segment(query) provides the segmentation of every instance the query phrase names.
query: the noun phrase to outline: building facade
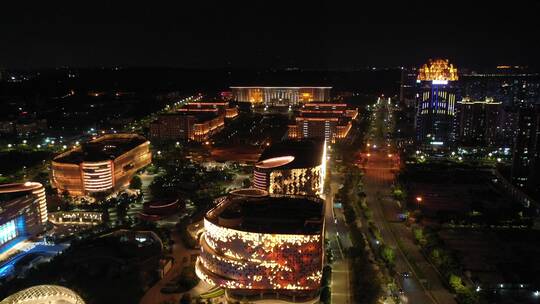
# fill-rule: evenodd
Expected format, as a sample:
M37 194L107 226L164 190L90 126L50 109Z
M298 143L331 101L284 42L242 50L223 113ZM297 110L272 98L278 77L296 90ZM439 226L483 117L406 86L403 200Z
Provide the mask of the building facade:
M480 147L495 146L498 142L502 131L503 111L502 102L497 102L492 99L480 100L472 100L469 98L465 98L457 103L457 142L463 146Z
M254 86L248 86L244 87L230 87L232 91L234 100L241 102L248 102L254 104L262 104L268 106L294 106L305 103L314 102L323 102L330 101L330 93L331 87L284 87Z
M501 120L499 126L497 143L500 147L512 148L517 137L519 109L526 108L539 102L540 100L540 74L528 70L527 68L519 66L498 66L493 69L487 69L480 72L476 71L471 71L460 75L459 86L461 91L461 95L469 98L472 100L487 100L491 99L502 103L502 111Z
M290 197L269 195L266 191L251 189L244 189L231 192L227 197L219 199L217 205L206 214L204 221L204 232L200 239L201 253L196 265L196 274L206 282L226 289L229 296L253 300L262 299L271 294L274 299L278 296L295 301L300 301L315 298L318 294L322 272L324 246L323 237L324 229L323 200L316 198Z
M532 105L520 109L518 115L518 128L513 150L512 169L512 180L513 184L522 189L529 190L529 192L536 192L540 189L537 189L540 184L540 172L536 169L540 169L540 106L536 105Z
M129 182L136 172L151 163L152 158L149 146L150 142L140 135L132 134L108 134L100 137L55 157L52 163L52 183L59 193L65 193L76 196L94 195L100 193L109 193L117 191L128 186Z
M326 172L326 142L322 139L306 139L304 140L289 140L274 144L265 150L261 155L254 168L253 187L257 189L268 191L271 194L305 195L310 196L317 196L322 194Z
M445 59L438 59L434 60L430 60L428 64L423 65L418 71L417 83L418 87L415 124L416 132L416 141L423 146L430 147L447 146L452 144L455 139L455 128L454 124L457 104L456 93L456 82L458 79L457 69Z
M484 100L490 98L503 103L503 107L518 108L524 105L530 105L537 102L540 92L540 74L526 70L526 68L518 66L499 66L494 69L489 69L479 72L475 71L461 74L460 76L459 85L463 96L467 96L474 100Z
M191 102L174 112L161 114L156 121L152 122L150 126L150 135L152 139L167 140L179 140L203 142L208 140L210 136L222 130L225 124L225 119L230 120L238 117L238 108L229 106L228 102L220 102Z
M302 106L294 120L294 123L288 126L288 137L293 139L312 138L323 138L329 143L334 143L342 139L346 138L352 126L352 121L358 116L358 109L349 109L347 104L338 103L310 103Z
M17 243L17 240L22 240L29 237L32 237L44 231L48 218L45 191L42 185L36 182L25 182L27 183L7 184L0 185L0 250L10 244Z

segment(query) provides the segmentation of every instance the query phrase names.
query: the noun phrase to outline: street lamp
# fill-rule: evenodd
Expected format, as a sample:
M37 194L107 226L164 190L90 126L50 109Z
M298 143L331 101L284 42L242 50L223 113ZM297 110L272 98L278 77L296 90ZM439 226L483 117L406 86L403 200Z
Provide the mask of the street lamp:
M417 209L421 209L419 207L420 203L424 200L423 199L421 196L417 196L416 199L417 205Z

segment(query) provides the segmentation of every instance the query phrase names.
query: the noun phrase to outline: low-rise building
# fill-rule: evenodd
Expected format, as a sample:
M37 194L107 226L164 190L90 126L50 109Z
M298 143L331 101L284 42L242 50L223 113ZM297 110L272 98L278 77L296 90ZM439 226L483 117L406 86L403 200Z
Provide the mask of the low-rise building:
M151 138L162 140L181 140L203 142L207 140L212 135L218 132L224 127L226 119L233 119L237 117L239 110L235 107L230 107L228 102L192 102L174 112L161 114L157 120L151 123L150 128L150 132Z
M110 193L127 187L131 179L137 171L151 163L150 142L140 135L134 134L108 134L83 144L55 157L52 162L52 185L60 192L75 196L93 195L99 193Z
M348 108L347 104L341 103L310 103L302 106L297 115L294 119L294 123L290 124L288 128L288 137L293 139L312 138L324 138L328 143L333 143L346 137L352 127L352 121L358 116L358 110Z

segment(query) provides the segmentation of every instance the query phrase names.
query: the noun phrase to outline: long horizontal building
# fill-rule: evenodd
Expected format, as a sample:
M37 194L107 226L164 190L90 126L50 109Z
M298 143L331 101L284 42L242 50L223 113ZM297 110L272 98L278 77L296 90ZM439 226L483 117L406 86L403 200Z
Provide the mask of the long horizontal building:
M324 138L327 142L332 143L347 137L349 132L352 127L352 121L358 116L358 109L350 109L346 103L309 103L302 106L297 115L294 119L294 123L289 125L288 130L288 137L293 139L312 138Z
M324 139L307 139L305 140L288 140L274 144L264 150L255 166L254 171L253 186L258 189L267 191L272 194L304 195L313 196L317 196L322 193L326 171L326 145Z
M45 191L41 183L33 182L25 182L27 183L4 184L0 186L0 250L19 240L34 236L44 231L48 216Z
M276 106L289 106L312 102L324 102L330 100L330 91L332 87L324 86L281 87L273 86L232 86L231 89L235 100L239 102L248 102L254 104L260 104Z
M52 183L59 193L66 193L76 196L93 195L99 193L110 193L126 187L136 172L151 163L150 142L140 135L134 134L108 134L83 144L79 147L74 148L55 157L52 162Z
M199 277L209 284L225 288L229 297L253 300L268 298L303 302L317 296L320 286L323 262L324 204L320 198L296 197L269 195L266 191L254 189L243 189L231 192L228 196L218 199L218 204L206 214L204 221L204 232L200 239L201 253L196 265L196 272Z
M228 102L192 102L179 109L174 112L161 114L156 121L152 122L150 126L150 134L152 139L167 140L181 140L202 142L207 140L212 135L218 132L224 127L226 119L234 119L238 114L238 109L235 107L230 107Z

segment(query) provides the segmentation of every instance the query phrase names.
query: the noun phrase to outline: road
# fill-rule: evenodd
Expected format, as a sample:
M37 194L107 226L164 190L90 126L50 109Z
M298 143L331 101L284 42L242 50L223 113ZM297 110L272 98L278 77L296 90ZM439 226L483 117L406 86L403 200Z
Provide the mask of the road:
M395 279L404 292L401 300L405 303L421 304L425 303L452 304L456 303L454 297L444 286L435 269L429 264L413 241L412 231L408 228L397 218L402 211L396 201L392 198L391 187L394 181L395 173L399 168L399 160L391 151L389 146L390 142L383 137L386 132L374 132L374 136L370 140L371 146L369 152L361 154L363 159L368 161L362 164L364 171L363 182L368 206L373 212L373 220L380 230L384 243L396 249L395 269L397 273ZM387 118L391 117L389 106L379 106L377 115L382 115L380 122L387 122ZM424 286L420 283L420 279L425 279L428 286ZM401 276L405 272L411 273L409 277ZM383 125L377 127L383 128Z
M329 246L332 251L334 257L334 261L332 265L331 300L333 304L352 304L352 298L350 280L350 262L343 252L352 246L349 235L349 231L346 225L341 208L334 208L334 197L340 186L339 180L339 176L332 174L329 188L323 196L325 200L325 219L326 227L325 236L329 241Z

